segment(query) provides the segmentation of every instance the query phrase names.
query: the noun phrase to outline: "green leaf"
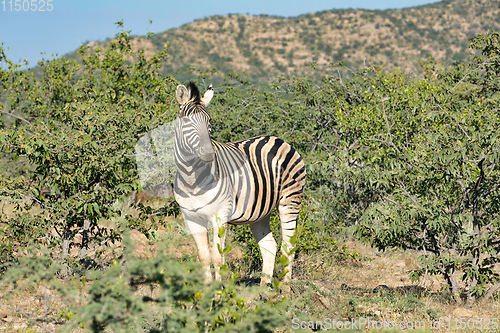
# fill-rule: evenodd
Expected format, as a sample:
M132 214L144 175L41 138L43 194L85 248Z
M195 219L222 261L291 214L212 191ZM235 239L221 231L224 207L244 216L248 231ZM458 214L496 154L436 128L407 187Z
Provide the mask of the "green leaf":
M220 267L219 272L222 277L225 277L228 273L228 268L227 264L225 264Z
M289 260L286 256L282 255L281 255L279 259L279 262L282 267L287 267L289 264Z
M232 249L232 245L230 244L228 245L224 248L224 249L222 254L225 255L231 251Z
M283 282L278 280L275 276L272 281L272 287L275 289L279 289L283 284Z
M97 203L93 203L92 205L95 213L100 216L101 214L99 209L99 205Z
M219 238L222 238L225 234L226 228L223 226L218 229L218 234Z

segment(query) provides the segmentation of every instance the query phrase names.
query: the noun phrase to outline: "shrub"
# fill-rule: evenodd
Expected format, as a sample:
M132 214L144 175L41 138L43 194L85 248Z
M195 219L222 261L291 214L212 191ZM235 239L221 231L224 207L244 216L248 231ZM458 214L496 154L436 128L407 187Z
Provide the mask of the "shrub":
M203 284L204 276L200 263L191 259L176 259L167 255L146 260L132 255L133 245L129 237L124 236L124 253L120 260L114 260L107 270L90 270L72 284L61 283L54 277L60 267L54 265L50 255L33 252L22 259L19 264L9 269L0 280L1 289L14 293L26 286L37 285L42 281L49 289L58 291L60 296L65 296L67 307L61 309L58 318L31 318L33 323L40 322L58 324L58 331L71 332L79 328L89 332L111 331L116 332L235 332L272 332L286 323L286 300L279 296L279 291L268 292L258 287L237 286L234 274L227 282L215 282L207 286Z
M14 216L7 220L1 231L1 250L12 251L34 243L43 244L54 249L54 254L64 265L66 274L68 262L84 260L87 255L101 246L120 239L120 230L104 227L101 221L119 218L122 212L117 202L127 193L138 189L139 185L133 149L139 134L176 116L168 107L176 81L170 77L161 77L157 71L166 54L165 50L147 60L143 51L132 50L129 33L122 31L109 44L107 49L92 49L88 46L82 46L79 51L81 63L62 58L39 62L39 77L31 71L19 71L18 66L7 60L0 48L0 60L8 63L8 70L0 72L3 106L2 111L16 119L12 124L1 129L2 150L6 149L14 158L23 157L34 166L34 171L9 182L0 182L3 193L14 199L22 194L24 201L18 204ZM145 231L152 227L151 212L146 211L137 218L125 216L129 225ZM165 215L173 213L164 209L152 215ZM69 255L75 247L80 250L78 255Z

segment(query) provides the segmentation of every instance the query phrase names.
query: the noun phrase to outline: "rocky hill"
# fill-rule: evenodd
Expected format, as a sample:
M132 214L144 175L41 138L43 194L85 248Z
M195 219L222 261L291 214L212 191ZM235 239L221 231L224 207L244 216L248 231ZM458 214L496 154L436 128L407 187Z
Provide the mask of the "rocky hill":
M307 71L311 62L317 62L320 66L342 61L349 65L358 66L363 62L380 64L389 70L397 67L404 71L415 69L420 61L433 57L450 64L468 57L468 39L489 29L500 30L500 0L446 0L434 4L395 10L331 10L289 18L284 17L235 15L215 16L203 19L148 37L134 37L134 43L152 53L170 44L169 56L164 66L165 73L174 74L191 66L204 69L215 68L222 73L235 71L248 73L250 77L262 81L280 74L302 74Z

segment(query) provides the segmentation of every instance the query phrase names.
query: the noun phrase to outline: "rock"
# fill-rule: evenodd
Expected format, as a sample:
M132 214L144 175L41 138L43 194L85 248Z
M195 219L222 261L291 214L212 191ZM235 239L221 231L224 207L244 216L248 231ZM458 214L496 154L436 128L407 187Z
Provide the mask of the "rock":
M52 294L52 292L47 288L43 285L40 285L38 289L39 293L41 296L42 298L44 295L51 296Z
M405 262L401 261L398 262L393 265L396 267L402 268L405 268L406 266Z
M471 310L466 308L458 308L453 311L453 316L456 318L470 318L475 317L475 315L474 311Z
M391 289L386 285L378 285L375 289L374 287L374 292L383 292L388 291Z
M3 317L1 317L1 320L6 322L8 323L12 322L14 318L11 315L10 317L5 313L2 314Z

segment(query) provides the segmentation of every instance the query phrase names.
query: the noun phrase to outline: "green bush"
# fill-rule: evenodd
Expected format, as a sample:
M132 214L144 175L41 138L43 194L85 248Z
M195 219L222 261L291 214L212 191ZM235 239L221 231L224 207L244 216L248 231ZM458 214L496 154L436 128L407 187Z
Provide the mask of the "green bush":
M60 267L55 265L49 254L34 253L24 257L18 264L6 271L0 280L0 285L3 290L10 290L10 296L27 286L37 285L42 281L50 290L57 290L59 294L65 296L67 307L61 309L57 317L47 318L31 318L33 325L38 322L55 323L59 326L58 331L72 332L79 327L87 332L181 332L273 332L278 327L284 326L287 321L285 314L287 303L285 299L279 296L279 291L272 292L256 287L240 286L236 284L237 276L232 275L230 280L223 282L215 282L207 286L202 282L205 278L200 263L192 259L176 259L168 255L164 255L145 260L131 254L133 246L129 237L125 235L124 242L125 252L119 260L114 260L107 270L90 270L72 284L60 283L56 278L56 274Z
M85 259L87 254L107 243L120 239L120 230L104 227L101 221L119 218L122 214L118 202L123 196L139 187L134 151L134 146L141 132L146 132L158 125L175 118L175 111L168 108L177 82L172 78L159 76L158 70L167 52L161 52L147 60L143 50L135 51L131 47L129 34L123 30L109 44L107 50L82 46L79 51L80 63L62 58L39 62L38 76L30 70L20 71L17 65L8 60L0 48L0 61L8 63L8 70L0 70L1 111L15 120L11 124L0 129L1 148L16 159L22 157L34 166L34 171L10 181L1 181L1 192L14 199L22 192L23 200L1 230L0 252L17 251L30 244L39 243L54 249L54 256L63 262L67 274L68 263ZM125 223L145 231L155 226L149 216L173 214L165 209L158 213L145 212L137 218L127 215ZM78 256L70 254L75 247L80 249Z

